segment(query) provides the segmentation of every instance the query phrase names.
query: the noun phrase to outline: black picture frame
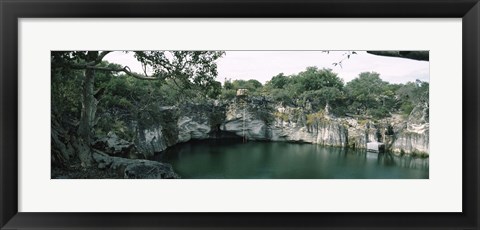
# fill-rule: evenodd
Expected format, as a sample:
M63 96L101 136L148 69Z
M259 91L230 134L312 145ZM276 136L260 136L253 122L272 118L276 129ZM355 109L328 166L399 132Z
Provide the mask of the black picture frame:
M480 4L478 0L417 0L413 1L391 0L251 0L244 1L234 0L147 0L140 1L130 0L110 1L76 0L0 0L0 13L1 17L0 36L0 105L1 109L0 128L0 206L0 229L148 229L190 229L194 228L217 229L356 229L479 229L479 184L480 166L478 154L479 109L480 19ZM459 213L30 213L18 212L18 127L18 22L18 18L64 18L177 17L324 17L347 18L358 17L381 18L462 18L463 74L462 78L463 156L463 211Z

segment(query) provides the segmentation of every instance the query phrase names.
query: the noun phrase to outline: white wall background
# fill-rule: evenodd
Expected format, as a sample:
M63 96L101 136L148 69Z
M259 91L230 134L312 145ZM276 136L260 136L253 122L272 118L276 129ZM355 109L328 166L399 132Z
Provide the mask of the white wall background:
M418 212L460 212L462 197L461 163L462 119L461 94L462 86L461 19L125 19L20 19L19 24L19 99L19 212L90 212L153 212L262 211L375 212L379 211ZM430 179L424 180L50 180L50 50L188 50L198 49L203 50L430 50L430 128Z

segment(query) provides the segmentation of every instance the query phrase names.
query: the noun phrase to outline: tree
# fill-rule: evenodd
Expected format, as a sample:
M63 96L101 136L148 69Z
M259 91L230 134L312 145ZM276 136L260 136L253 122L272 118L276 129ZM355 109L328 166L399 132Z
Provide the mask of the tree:
M316 67L308 67L305 71L299 73L295 78L300 83L302 87L298 89L299 91L298 93L301 100L305 102L310 102L314 110L323 109L327 105L338 104L333 102L343 99L343 80L338 77L331 69L319 69Z
M215 61L225 53L221 51L133 51L135 58L143 64L144 68L144 74L133 73L128 66L109 65L107 66L102 65L103 58L113 51L55 51L51 53L52 72L58 69L62 71L69 70L79 70L83 71L82 97L82 103L79 123L77 132L78 136L77 151L78 156L81 161L83 166L87 166L92 163L90 143L92 139L92 130L95 124L95 115L98 102L98 98L101 94L102 89L95 90L95 77L97 72L106 72L117 73L122 72L128 76L139 79L144 80L165 81L170 80L181 90L190 88L196 85L209 85L215 78L217 74L217 67ZM152 74L148 75L146 70L149 65L153 70Z
M425 102L428 107L429 95L429 83L418 80L415 82L407 82L406 84L402 84L396 91L396 93L400 99L401 108L400 108L404 115L409 115L415 106L419 104L425 104Z
M217 81L211 81L210 83L206 85L207 96L210 98L216 99L222 92L221 83Z
M358 114L373 115L380 117L385 116L391 108L385 108L384 98L389 97L394 97L388 91L388 82L381 80L379 73L373 72L364 72L359 74L359 77L354 79L346 84L345 88L347 92L348 96L351 101L350 109Z
M254 92L258 89L262 87L262 85L259 81L252 79L248 80L234 80L232 83L233 89L237 90L238 89L246 89L250 92Z
M308 67L305 71L298 73L298 77L302 85L304 90L318 90L326 87L343 88L343 81L330 69L319 69L316 67Z
M278 89L283 89L285 85L287 85L289 82L289 78L282 73L281 73L273 77L272 78L272 79L266 83L266 87L267 86L271 88Z
M236 95L237 90L240 89L247 89L249 95L259 95L261 90L263 86L262 85L259 81L254 79L249 79L251 80L233 80L235 81L227 80L225 81L224 86L221 93L221 98L229 100L233 99Z

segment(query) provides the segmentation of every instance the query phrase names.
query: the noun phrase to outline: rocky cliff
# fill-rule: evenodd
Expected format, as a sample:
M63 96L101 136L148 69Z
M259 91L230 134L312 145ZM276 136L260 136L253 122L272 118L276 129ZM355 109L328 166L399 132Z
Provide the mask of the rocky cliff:
M280 104L276 104L262 97L252 98L237 98L231 101L210 101L206 103L191 103L176 107L163 107L164 119L157 124L147 127L136 127L137 137L134 142L138 150L148 157L178 143L202 139L220 138L236 136L252 140L298 142L342 147L359 148L366 148L366 142L375 141L385 142L388 150L397 153L418 153L429 154L428 107L418 105L406 119L398 115L380 120L358 117L334 117L327 112L320 114L309 111L308 107L302 108L284 106Z
M397 127L396 134L391 142L391 151L398 153L416 153L429 154L429 107L428 103L423 103L425 104L420 104L415 107L410 114L407 119L403 120L397 125L394 127Z

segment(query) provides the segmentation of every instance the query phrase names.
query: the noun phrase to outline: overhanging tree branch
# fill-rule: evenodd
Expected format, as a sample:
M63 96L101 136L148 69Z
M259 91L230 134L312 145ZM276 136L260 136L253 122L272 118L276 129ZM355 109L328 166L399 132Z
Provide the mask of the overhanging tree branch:
M88 67L95 66L101 63L104 57L108 54L112 52L113 51L102 51L94 60L90 62L80 63L69 63L70 67L74 69L87 69Z
M411 59L416 60L425 61L429 61L429 51L366 51L367 53L380 56L395 57Z
M104 67L98 66L106 55L112 52L113 51L102 51L95 59L94 61L83 63L69 63L69 67L73 69L85 69L105 71L118 72L123 72L129 76L139 79L144 80L161 80L165 78L163 75L163 78L160 74L156 74L156 76L148 76L145 71L145 75L138 74L131 71L131 69L127 66L126 66L122 68L108 67Z
M143 80L161 80L165 78L166 77L162 77L158 74L155 76L147 76L142 75L132 72L128 66L126 66L122 68L102 67L94 66L88 66L84 68L87 69L98 70L102 71L121 72L123 72L128 75L135 78Z

